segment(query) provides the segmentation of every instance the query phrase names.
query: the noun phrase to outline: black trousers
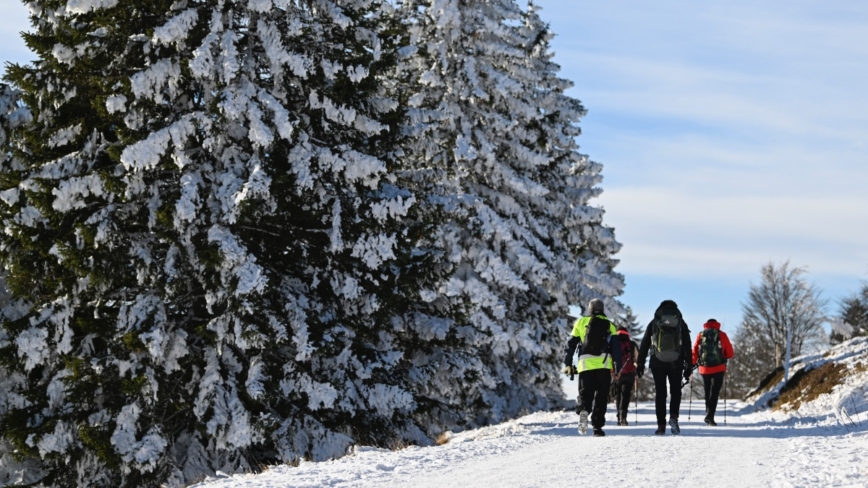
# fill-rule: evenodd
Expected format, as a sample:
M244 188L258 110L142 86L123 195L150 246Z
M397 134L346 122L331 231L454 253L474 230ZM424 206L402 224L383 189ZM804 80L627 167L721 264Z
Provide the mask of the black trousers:
M601 428L605 423L605 415L608 399L608 395L611 383L611 370L607 369L596 369L579 373L579 387L578 410L583 410L591 413L591 424L594 429Z
M615 385L615 402L617 410L618 419L626 419L635 379L635 373L627 373L621 375Z
M666 421L666 412L667 382L669 387L671 398L669 408L670 418L678 419L681 399L681 379L683 375L683 368L651 368L652 373L655 385L655 409L658 425L664 425Z
M720 393L724 380L725 372L718 372L720 373L706 374L702 375L704 386L704 391L706 411L706 418L713 420L716 410Z

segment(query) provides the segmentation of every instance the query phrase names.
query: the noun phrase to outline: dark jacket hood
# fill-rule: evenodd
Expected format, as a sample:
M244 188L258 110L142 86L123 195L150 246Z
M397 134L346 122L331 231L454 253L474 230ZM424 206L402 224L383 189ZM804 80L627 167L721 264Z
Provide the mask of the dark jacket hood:
M672 300L663 300L655 312L655 317L661 317L662 311L667 310L674 310L680 318L681 317L681 313L676 303Z

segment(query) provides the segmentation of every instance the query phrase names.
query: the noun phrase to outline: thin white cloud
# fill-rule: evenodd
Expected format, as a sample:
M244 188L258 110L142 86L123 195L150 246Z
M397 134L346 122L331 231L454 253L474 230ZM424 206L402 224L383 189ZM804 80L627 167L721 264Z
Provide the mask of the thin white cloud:
M823 81L800 78L785 75L757 74L705 66L693 66L671 61L657 61L624 56L586 55L574 53L564 55L570 65L586 66L600 76L622 81L610 84L578 87L574 90L590 108L591 118L598 114L625 115L681 120L732 131L737 135L762 130L777 138L785 136L805 136L826 138L840 143L861 137L868 124L868 111L864 110L868 99L862 84L841 90L830 90Z
M816 195L829 195L846 197L855 206L868 206L868 194L865 190L865 183L868 179L868 166L865 162L866 148L855 145L817 144L817 140L799 138L774 144L761 138L757 141L745 141L716 134L686 134L661 137L657 134L648 135L627 132L611 135L603 141L594 141L594 147L606 153L604 190L608 191L622 185L641 186L658 186L663 182L689 191L695 187L705 191L730 195L749 195L753 194L795 196L799 198L811 198ZM610 179L618 180L614 188L610 183Z
M838 197L811 198L761 196L733 196L712 192L686 194L660 187L656 188L620 188L606 191L600 201L605 205L607 222L615 227L618 238L626 244L619 255L621 261L620 270L625 273L660 274L675 276L729 277L741 275L753 275L762 263L790 259L795 265L804 265L819 273L845 275L864 272L868 263L868 209L867 205L855 206L850 199Z
M662 0L651 2L613 0L576 3L557 0L538 0L557 36L552 44L564 76L576 82L572 92L590 111L582 123L581 150L604 165L603 195L598 201L606 210L606 223L613 225L623 246L619 268L630 284L630 275L657 276L661 279L751 279L764 262L789 260L819 276L847 276L860 280L868 267L868 163L868 89L868 2L827 0L722 1Z

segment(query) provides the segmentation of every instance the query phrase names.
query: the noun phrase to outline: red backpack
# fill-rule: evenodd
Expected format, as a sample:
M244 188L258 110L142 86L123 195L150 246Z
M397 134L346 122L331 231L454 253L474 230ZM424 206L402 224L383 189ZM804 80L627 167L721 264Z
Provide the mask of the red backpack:
M623 366L619 374L636 373L636 346L634 342L628 338L630 336L622 337L620 336L624 334L620 334L618 338L620 343L621 348L622 362Z

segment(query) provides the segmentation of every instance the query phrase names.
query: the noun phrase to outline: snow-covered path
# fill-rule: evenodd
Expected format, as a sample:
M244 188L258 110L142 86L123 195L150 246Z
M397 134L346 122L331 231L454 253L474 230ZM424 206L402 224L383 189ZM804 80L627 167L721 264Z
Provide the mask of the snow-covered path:
M744 404L731 404L726 427L721 413L719 427L707 427L702 422L701 407L694 402L692 420L688 422L686 407L683 415L681 436L653 436L655 425L652 403L639 403L638 426L634 411L630 412L630 427L613 426L614 414L610 406L606 437L579 436L576 430L577 416L571 412L537 413L507 423L458 434L446 445L433 447L412 447L396 452L365 448L336 461L303 464L298 467L274 467L258 475L240 475L209 480L200 487L352 487L409 486L416 487L475 486L537 487L582 486L603 475L607 486L674 486L733 485L743 487L868 486L868 419L861 419L865 428L816 419L797 419L767 412L748 414L733 410L744 409Z
M641 482L645 486L704 486L709 479L728 480L736 472L746 480L739 486L768 486L774 479L774 471L766 468L779 465L787 445L779 440L768 437L739 435L745 431L733 426L711 430L697 422L684 422L682 436L668 435L662 438L651 435L654 427L650 422L626 427L610 427L606 438L580 437L575 430L575 414L562 415L550 432L538 434L555 437L551 441L499 455L483 464L473 461L409 480L408 486L448 486L450 480L461 479L473 486L583 486L591 473L606 473L608 486L626 486Z

